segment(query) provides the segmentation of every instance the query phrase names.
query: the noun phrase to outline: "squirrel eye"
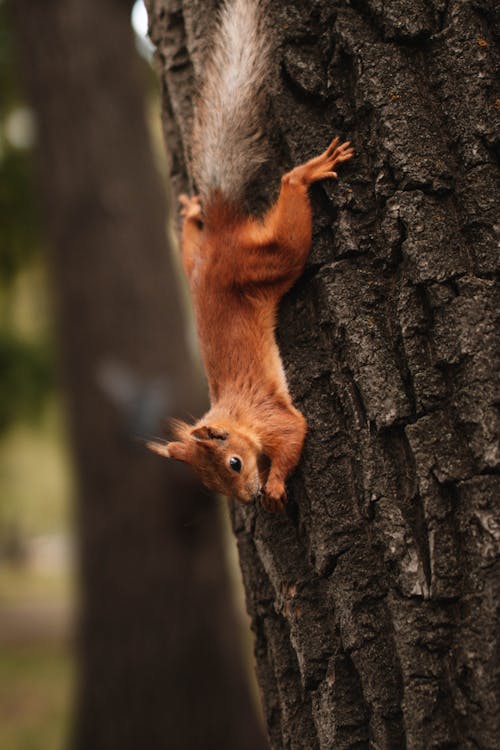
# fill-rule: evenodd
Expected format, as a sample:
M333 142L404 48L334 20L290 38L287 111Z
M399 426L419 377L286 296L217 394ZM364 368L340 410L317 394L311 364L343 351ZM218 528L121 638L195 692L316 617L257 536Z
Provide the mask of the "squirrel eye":
M240 472L242 467L242 463L240 459L234 456L229 459L229 464L232 470L233 470L238 473Z

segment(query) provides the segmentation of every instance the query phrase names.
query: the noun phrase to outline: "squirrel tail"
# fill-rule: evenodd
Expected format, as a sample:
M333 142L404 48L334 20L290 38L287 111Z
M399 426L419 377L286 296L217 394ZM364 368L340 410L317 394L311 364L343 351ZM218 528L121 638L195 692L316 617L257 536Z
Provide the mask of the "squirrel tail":
M267 158L267 144L262 131L266 98L265 80L269 77L271 58L271 44L263 22L263 0L226 0L221 9L214 41L199 99L195 107L193 134L193 171L197 187L205 204L219 194L225 202L237 204L243 202L245 189Z

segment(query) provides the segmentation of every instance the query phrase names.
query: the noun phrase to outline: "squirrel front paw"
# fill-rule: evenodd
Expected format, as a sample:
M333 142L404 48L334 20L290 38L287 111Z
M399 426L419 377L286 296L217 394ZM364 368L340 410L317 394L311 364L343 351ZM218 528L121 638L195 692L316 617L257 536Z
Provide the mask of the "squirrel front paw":
M263 504L267 511L274 513L283 511L286 500L286 494L284 482L274 479L270 479L266 484L264 490L264 497Z

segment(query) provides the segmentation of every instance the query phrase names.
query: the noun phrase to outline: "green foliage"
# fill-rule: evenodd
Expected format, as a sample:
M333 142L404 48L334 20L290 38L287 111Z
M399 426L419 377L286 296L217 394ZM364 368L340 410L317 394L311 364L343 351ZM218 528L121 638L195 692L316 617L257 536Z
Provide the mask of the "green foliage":
M0 254L0 282L7 286L12 281L16 273L40 250L40 232L39 219L33 186L31 155L29 151L13 148L4 143L4 153L0 157L0 223L1 231Z
M34 419L39 415L46 397L54 386L53 360L52 353L49 346L43 342L33 342L25 341L8 330L0 330L0 434L8 428L11 424L20 419Z
M0 750L61 750L66 744L69 723L73 681L72 666L72 656L65 647L55 644L13 645L0 645Z

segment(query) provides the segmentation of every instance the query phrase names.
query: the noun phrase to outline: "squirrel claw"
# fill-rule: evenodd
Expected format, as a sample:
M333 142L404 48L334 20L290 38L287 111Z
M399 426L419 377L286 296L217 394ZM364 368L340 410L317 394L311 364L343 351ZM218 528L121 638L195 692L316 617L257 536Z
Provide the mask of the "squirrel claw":
M283 511L286 500L286 495L284 483L276 480L268 481L264 489L265 494L263 502L264 506L268 512L274 513Z

